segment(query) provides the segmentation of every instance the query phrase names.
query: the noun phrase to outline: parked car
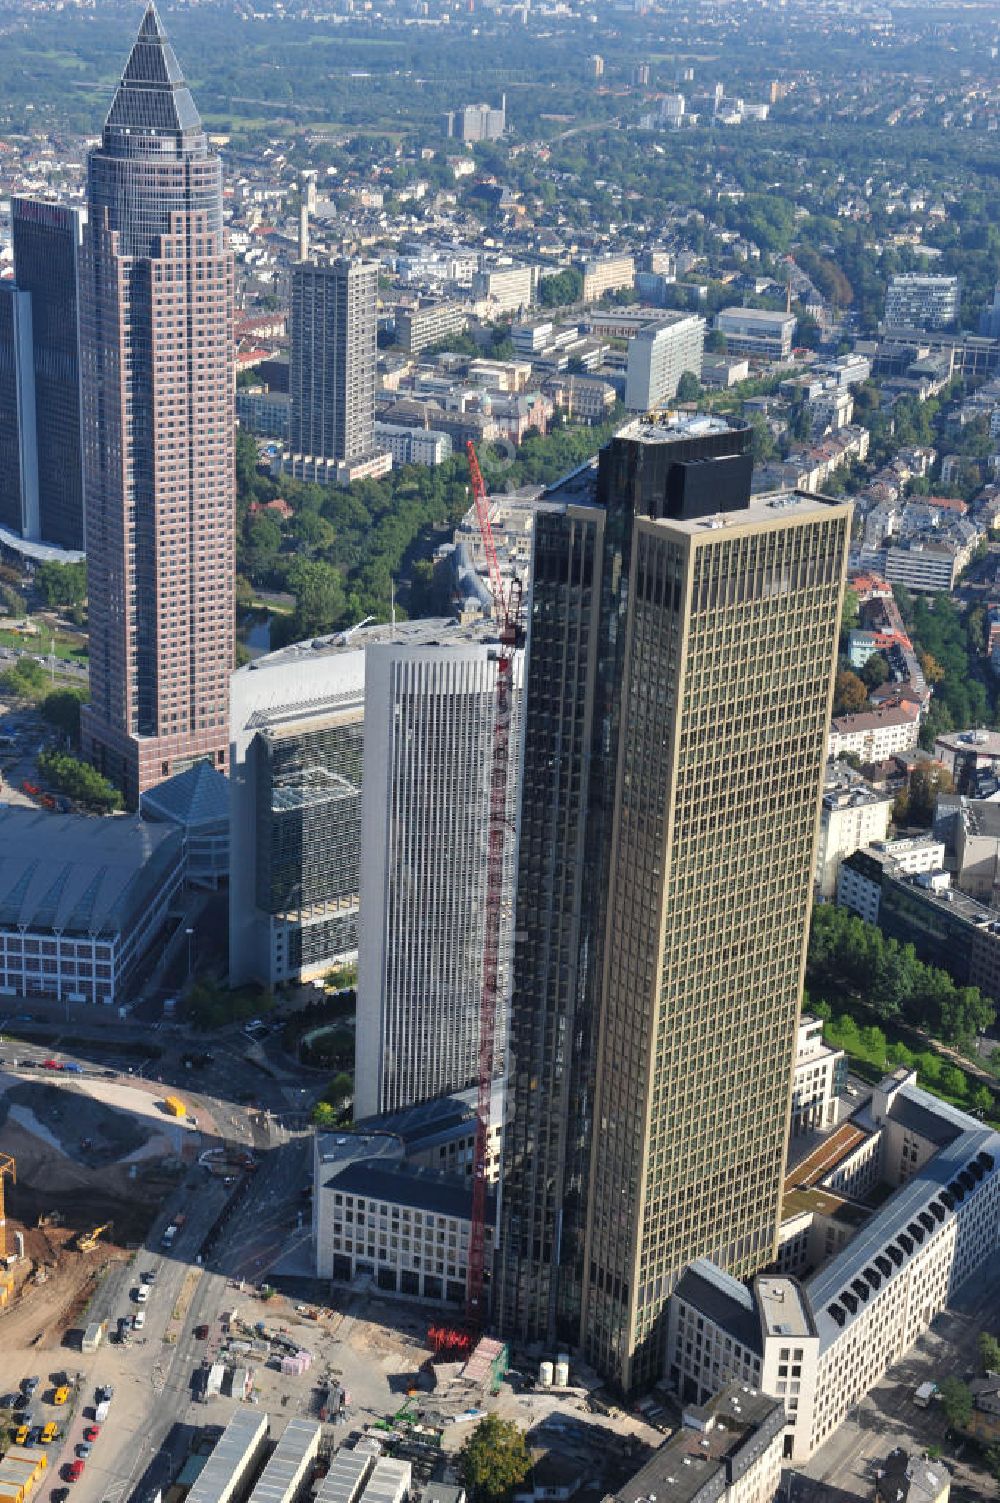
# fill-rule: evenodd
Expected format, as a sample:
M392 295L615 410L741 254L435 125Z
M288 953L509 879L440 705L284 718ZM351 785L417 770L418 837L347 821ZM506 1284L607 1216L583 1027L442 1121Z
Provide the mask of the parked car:
M206 1324L200 1324L194 1328L194 1338L200 1340L206 1340L209 1334L209 1326Z
M136 1330L142 1330L145 1324L146 1312L140 1309L135 1314L133 1318L133 1328Z
M88 1442L93 1442L100 1435L100 1426L96 1425L89 1425L84 1430L84 1440Z
M36 1392L40 1384L40 1378L37 1376L32 1376L22 1380L21 1388L24 1394L30 1397Z
M65 1385L61 1385L55 1389L53 1396L53 1403L56 1405L64 1405L67 1401L69 1397L70 1391L69 1387Z
M56 1071L61 1070L64 1068L62 1064L53 1058L50 1058L43 1061L42 1067L48 1069Z
M78 1480L83 1473L85 1468L85 1462L81 1459L76 1459L69 1464L66 1472L67 1477L70 1482L74 1482Z
M80 1459L86 1460L90 1456L92 1449L91 1443L85 1441L78 1444L75 1449L76 1456Z

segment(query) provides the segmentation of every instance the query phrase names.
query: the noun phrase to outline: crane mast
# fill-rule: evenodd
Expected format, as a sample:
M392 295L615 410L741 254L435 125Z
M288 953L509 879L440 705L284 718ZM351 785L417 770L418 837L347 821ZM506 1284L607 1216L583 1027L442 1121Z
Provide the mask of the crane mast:
M478 1090L473 1172L473 1196L467 1284L466 1313L470 1323L481 1327L485 1318L484 1299L487 1174L500 962L510 749L513 722L514 654L520 637L521 583L513 579L505 592L494 543L486 488L472 441L466 447L478 523L486 557L500 645L496 676L492 744L490 758L484 946L478 1052Z

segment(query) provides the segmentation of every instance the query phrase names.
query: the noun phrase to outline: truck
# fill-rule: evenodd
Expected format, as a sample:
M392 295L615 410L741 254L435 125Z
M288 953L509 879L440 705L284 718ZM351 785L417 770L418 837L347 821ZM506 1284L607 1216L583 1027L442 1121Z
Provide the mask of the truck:
M926 1408L930 1405L938 1391L937 1383L926 1381L917 1387L913 1395L913 1402L919 1407Z
M106 1398L96 1404L94 1418L96 1424L103 1424L106 1420L110 1410L111 1400Z
M187 1114L187 1109L185 1104L179 1097L172 1095L168 1095L163 1102L164 1109L167 1114L176 1118L184 1118Z
M86 1327L81 1342L81 1351L87 1353L97 1351L105 1334L106 1325L104 1321L89 1323Z

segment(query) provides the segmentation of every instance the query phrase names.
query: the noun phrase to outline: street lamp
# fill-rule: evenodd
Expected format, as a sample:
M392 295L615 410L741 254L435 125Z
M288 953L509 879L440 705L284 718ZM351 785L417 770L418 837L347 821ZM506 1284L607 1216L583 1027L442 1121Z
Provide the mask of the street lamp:
M187 982L189 987L192 979L193 957L193 941L195 932L193 927L186 927L185 932L187 937L188 947L188 955Z

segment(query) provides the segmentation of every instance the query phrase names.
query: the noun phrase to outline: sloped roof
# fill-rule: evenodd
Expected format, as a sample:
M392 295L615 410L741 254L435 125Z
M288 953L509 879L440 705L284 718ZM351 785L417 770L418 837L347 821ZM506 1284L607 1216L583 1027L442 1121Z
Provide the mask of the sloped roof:
M202 122L154 6L151 2L146 10L105 123L104 147L112 147L128 137L172 137L179 144L197 138L204 142Z
M55 814L35 809L10 807L0 812L0 929L110 936L128 930L137 914L148 907L182 856L182 838L175 829L151 827L136 817L106 817Z
M144 816L168 821L188 829L229 821L230 784L228 778L204 760L142 794L140 808Z

